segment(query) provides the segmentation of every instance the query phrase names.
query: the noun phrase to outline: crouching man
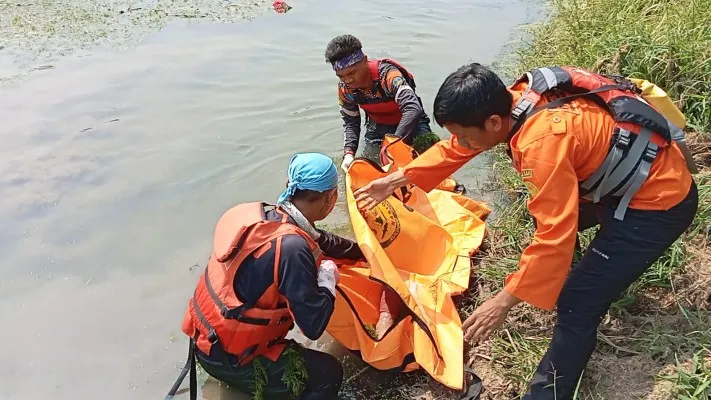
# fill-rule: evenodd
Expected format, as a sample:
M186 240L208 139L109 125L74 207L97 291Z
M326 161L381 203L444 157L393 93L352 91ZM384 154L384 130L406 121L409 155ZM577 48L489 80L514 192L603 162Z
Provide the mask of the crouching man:
M239 204L222 215L215 229L213 250L207 266L191 299L181 328L193 340L196 359L208 374L236 389L257 398L272 399L336 399L342 382L342 367L337 359L328 354L304 348L284 338L295 323L307 338L315 340L322 335L333 312L339 273L333 261L324 259L324 255L336 259L358 260L364 258L356 243L315 228L314 222L324 219L332 211L337 199L337 170L330 158L318 153L296 154L291 160L288 171L288 185L275 207L260 203Z

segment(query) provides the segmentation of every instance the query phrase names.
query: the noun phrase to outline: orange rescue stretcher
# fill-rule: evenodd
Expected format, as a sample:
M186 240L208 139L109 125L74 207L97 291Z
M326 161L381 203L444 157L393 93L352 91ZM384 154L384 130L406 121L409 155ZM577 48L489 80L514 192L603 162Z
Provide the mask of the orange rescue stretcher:
M344 347L359 354L364 361L377 369L407 372L422 368L436 380L453 389L461 389L465 386L462 323L452 298L468 289L471 269L471 258L477 251L486 235L485 219L491 211L487 206L455 192L456 184L450 177L428 194L414 185L403 188L370 211L364 212L357 208L353 193L373 180L386 175L414 159L413 149L391 137L386 137L384 153L390 161L383 168L365 159L356 159L351 165L346 177L346 194L350 217L356 240L368 261L354 265L341 264L335 311L327 327L328 333ZM372 333L379 316L381 297L384 291L395 291L402 304L393 315L394 324L378 341Z

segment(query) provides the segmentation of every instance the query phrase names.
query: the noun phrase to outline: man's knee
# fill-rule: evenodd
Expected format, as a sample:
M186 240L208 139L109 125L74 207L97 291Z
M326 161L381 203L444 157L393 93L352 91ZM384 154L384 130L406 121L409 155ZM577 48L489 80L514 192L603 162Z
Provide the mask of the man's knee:
M333 356L329 354L312 350L304 350L303 354L308 374L307 392L320 393L326 396L336 395L342 383L343 377L343 368L340 362Z
M323 366L325 379L323 380L331 384L340 387L342 383L343 379L343 368L341 362L337 360L334 356L326 353L321 353L325 356L318 362L321 362Z

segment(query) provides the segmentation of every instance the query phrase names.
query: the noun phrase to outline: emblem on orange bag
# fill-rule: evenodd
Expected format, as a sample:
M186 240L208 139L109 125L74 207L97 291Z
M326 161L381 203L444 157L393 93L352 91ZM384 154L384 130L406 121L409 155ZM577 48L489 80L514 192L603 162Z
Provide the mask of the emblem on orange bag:
M400 222L395 210L387 199L365 214L366 222L373 232L383 248L390 246L400 233Z

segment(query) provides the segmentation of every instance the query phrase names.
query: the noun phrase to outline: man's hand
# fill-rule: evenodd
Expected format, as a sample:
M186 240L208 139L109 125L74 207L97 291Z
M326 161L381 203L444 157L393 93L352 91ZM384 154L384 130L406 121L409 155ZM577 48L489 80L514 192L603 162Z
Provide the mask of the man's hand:
M348 169L353 161L354 161L354 156L349 153L345 153L343 161L341 165L341 169L346 173L348 172Z
M470 340L475 344L485 340L497 329L502 325L505 320L508 313L512 307L521 301L503 289L499 294L481 304L464 322L462 326L465 340Z
M371 182L367 185L355 191L354 196L359 208L363 210L370 210L389 197L398 188L408 183L404 175L401 171L397 171L397 172L375 180Z
M340 274L336 265L332 260L323 260L320 265L317 276L317 282L318 286L323 287L327 289L332 293L335 298L336 294L336 286L340 279Z

